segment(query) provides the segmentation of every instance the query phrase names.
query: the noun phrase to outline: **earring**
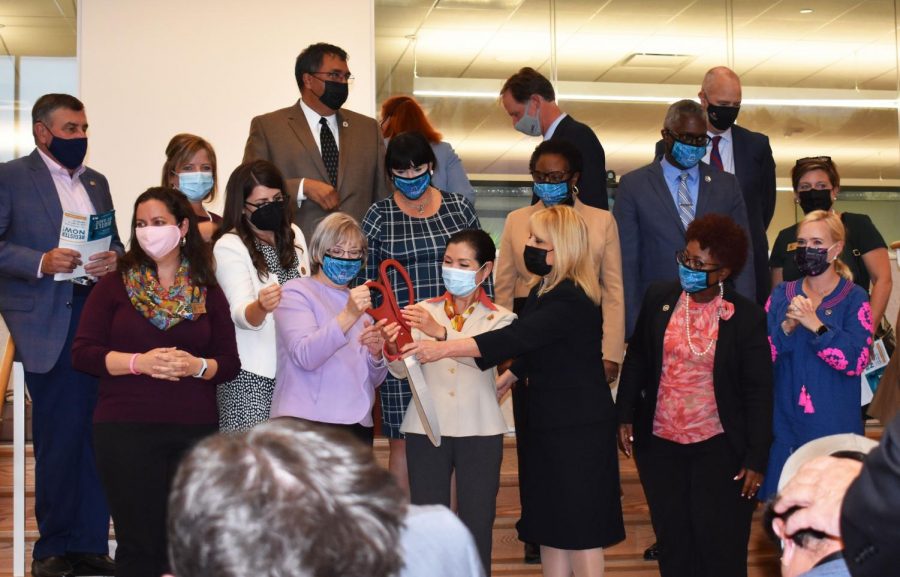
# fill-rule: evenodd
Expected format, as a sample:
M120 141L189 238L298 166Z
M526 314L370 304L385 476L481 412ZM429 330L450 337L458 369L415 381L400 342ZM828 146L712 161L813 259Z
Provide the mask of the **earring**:
M573 196L577 196L579 193L580 192L578 187L576 186L578 185L573 185L572 188L572 192Z
M186 245L186 236L182 236L180 242L180 246L183 247Z

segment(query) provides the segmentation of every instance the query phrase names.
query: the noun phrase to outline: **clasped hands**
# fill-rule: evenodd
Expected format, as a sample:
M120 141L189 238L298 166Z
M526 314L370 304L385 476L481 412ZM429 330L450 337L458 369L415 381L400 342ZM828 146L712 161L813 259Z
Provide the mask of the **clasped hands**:
M785 318L782 323L782 328L786 333L790 333L800 324L812 332L816 332L823 324L816 314L816 307L810 299L801 295L797 295L791 301L786 311Z
M138 355L134 362L134 367L139 373L149 375L154 378L172 381L177 381L184 377L195 376L202 369L202 360L185 351L177 349L177 347L160 347Z

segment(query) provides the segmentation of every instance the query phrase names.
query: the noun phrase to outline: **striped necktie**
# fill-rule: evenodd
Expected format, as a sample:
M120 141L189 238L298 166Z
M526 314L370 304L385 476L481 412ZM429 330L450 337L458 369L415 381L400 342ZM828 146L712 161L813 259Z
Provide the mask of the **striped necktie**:
M719 169L724 171L723 163L718 146L721 140L721 136L717 135L712 138L712 145L710 155L710 164L715 167Z
M694 218L694 208L689 193L687 181L688 179L688 172L682 172L679 177L678 192L678 212L683 225L686 230Z

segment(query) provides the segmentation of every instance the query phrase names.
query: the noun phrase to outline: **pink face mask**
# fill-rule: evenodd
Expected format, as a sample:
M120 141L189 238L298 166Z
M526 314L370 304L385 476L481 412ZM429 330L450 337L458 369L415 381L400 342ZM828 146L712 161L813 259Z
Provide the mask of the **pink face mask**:
M172 225L166 225L162 226L147 226L135 229L135 234L139 244L143 251L154 260L158 260L166 255L178 246L181 240L181 232L178 226Z

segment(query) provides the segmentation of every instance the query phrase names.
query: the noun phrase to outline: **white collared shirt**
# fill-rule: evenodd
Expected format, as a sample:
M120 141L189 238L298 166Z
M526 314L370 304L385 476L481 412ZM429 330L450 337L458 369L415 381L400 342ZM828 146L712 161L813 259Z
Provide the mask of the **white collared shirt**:
M336 113L327 116L323 116L314 111L300 99L299 105L309 126L311 132L317 147L321 153L320 131L321 131L320 119L325 118L332 133L335 141L336 146L340 149L340 141L337 117ZM301 178L298 191L297 200L298 209L306 198L304 194L304 184L305 178Z
M720 134L716 134L710 131L707 133L710 138L706 154L702 160L706 163L712 165L710 161L712 146L712 139L717 136L721 137L718 148L724 171L733 174L735 173L734 162L732 129L730 127Z
M567 114L563 112L554 121L548 128L544 135L543 140L550 140L559 124L567 115Z

